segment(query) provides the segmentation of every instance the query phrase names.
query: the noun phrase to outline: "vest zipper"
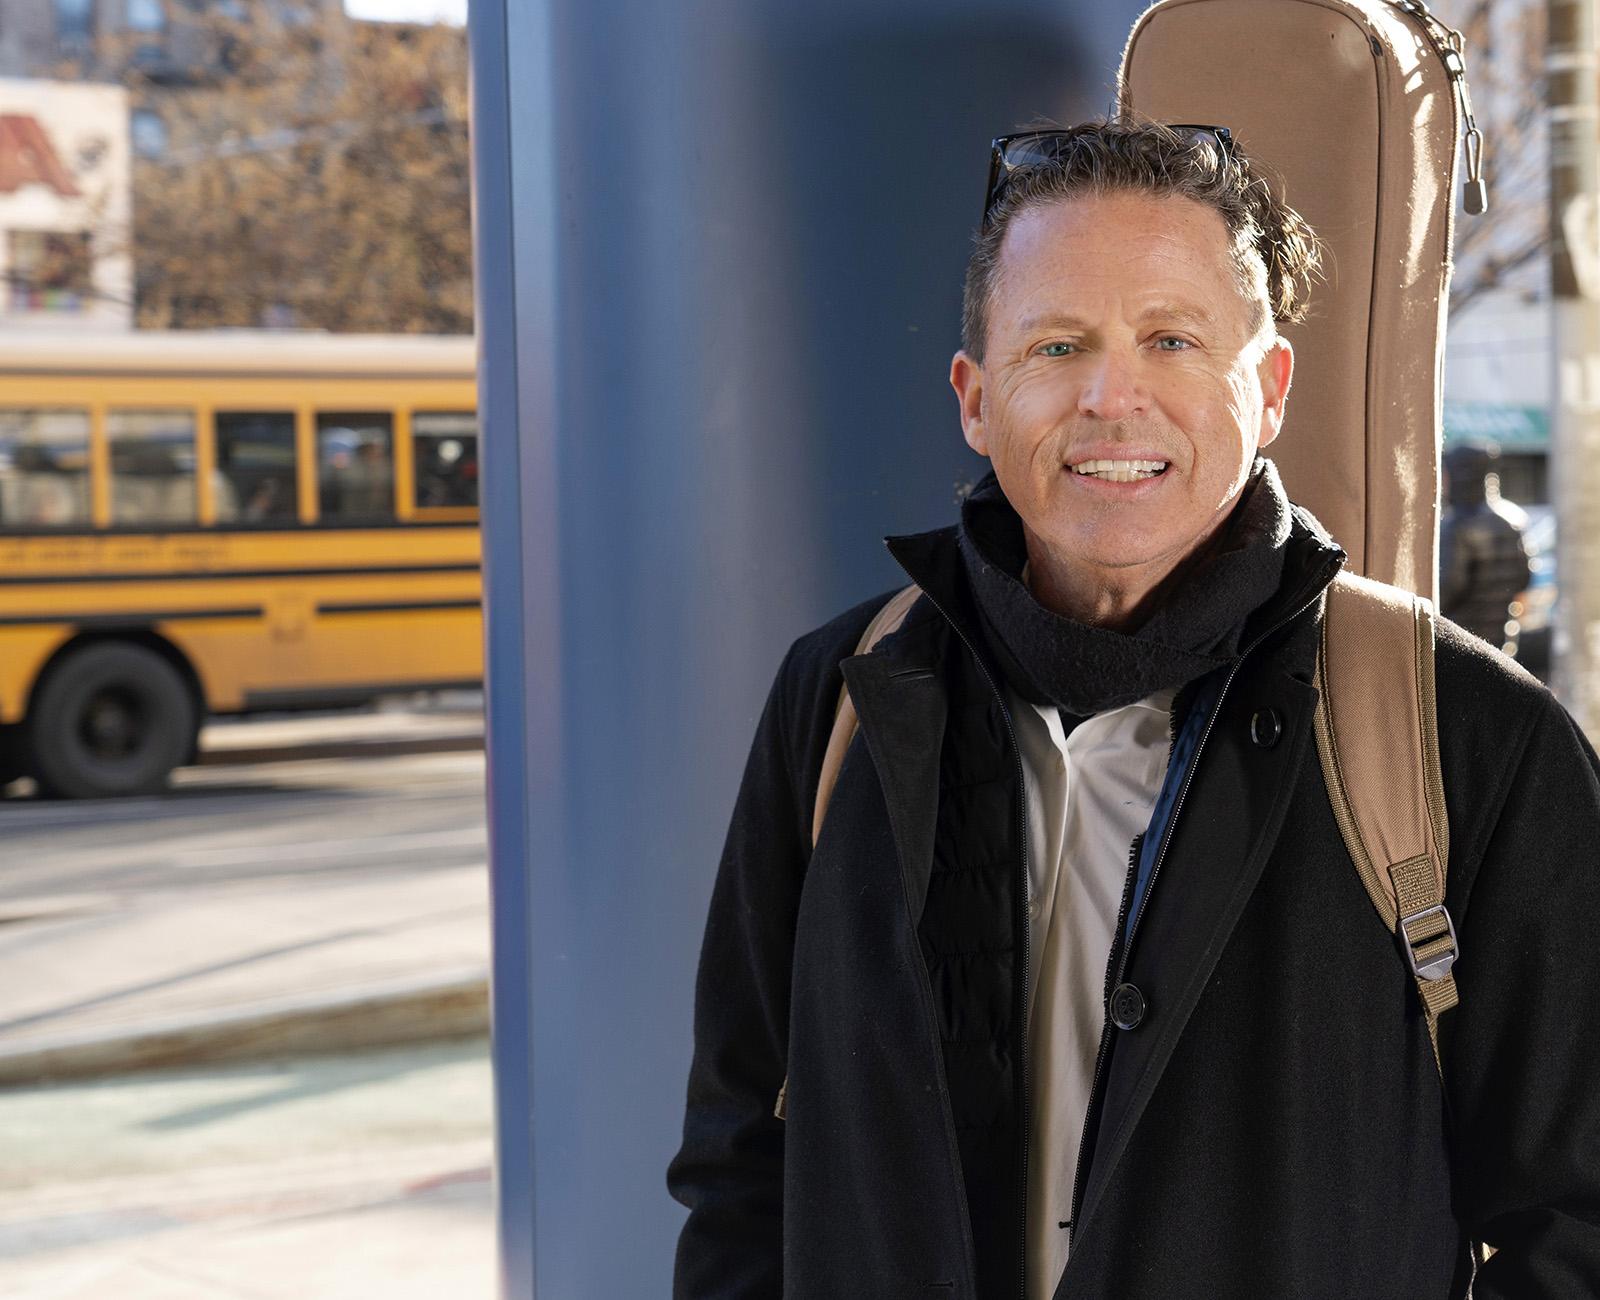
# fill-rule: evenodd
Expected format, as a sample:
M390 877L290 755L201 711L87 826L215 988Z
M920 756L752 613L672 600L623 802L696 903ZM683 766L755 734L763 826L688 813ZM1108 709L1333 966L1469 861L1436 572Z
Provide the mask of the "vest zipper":
M1236 660L1220 688L1187 769L1165 829L1149 879L1124 942L1123 929L1128 925L1127 912L1136 878L1137 856L1130 852L1131 864L1108 964L1103 1003L1108 1003L1111 988L1125 979L1133 942L1165 859L1180 814L1206 744L1230 688L1247 658L1265 641L1309 610L1321 596L1328 582L1320 577L1314 595L1255 638ZM1105 1069L1114 1030L1107 1012L1103 1028L1075 1172L1071 1211L1068 1224L1068 1263L1080 1220L1091 1125L1095 1120L1103 1089Z
M1028 1167L1031 1118L1031 1090L1027 1016L1028 981L1031 964L1031 923L1028 907L1028 841L1025 778L1020 750L1010 713L1001 691L983 659L960 626L924 587L923 594L954 631L977 663L994 696L1004 721L1014 763L1020 835L1019 851L1020 879L1017 910L1020 914L1021 954L1021 977L1014 1011L1020 1071L1020 1097L1019 1101L1020 1153L1019 1201L1022 1227L1020 1241L1018 1279L1020 1300L1026 1300ZM964 1173L960 1183L964 1190Z

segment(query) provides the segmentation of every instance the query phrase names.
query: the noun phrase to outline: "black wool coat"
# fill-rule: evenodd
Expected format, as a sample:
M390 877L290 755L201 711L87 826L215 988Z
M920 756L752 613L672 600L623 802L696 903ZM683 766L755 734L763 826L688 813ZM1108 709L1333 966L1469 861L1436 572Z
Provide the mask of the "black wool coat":
M1134 1029L1107 1029L1067 1267L1056 1296L1117 1300L1444 1300L1468 1294L1473 1238L1496 1248L1472 1286L1477 1300L1575 1300L1600 1296L1600 762L1564 710L1538 682L1446 621L1439 622L1435 675L1451 849L1447 903L1459 931L1459 1007L1442 1018L1442 1083L1411 974L1359 881L1334 822L1312 736L1313 674L1324 587L1337 563L1325 540L1297 526L1278 599L1259 611L1204 742L1128 955L1126 978L1144 993L1147 1013ZM690 1210L679 1244L674 1294L681 1300L943 1297L984 1300L1022 1295L1027 1059L1019 1009L1026 961L1025 864L1016 853L981 851L1020 840L1021 771L950 529L890 540L896 558L925 592L900 630L863 657L853 650L886 592L794 642L759 722L720 864L702 951L683 1144L667 1175L672 1194ZM844 679L861 719L813 853L811 826L817 779ZM772 1113L787 1075L787 1120Z

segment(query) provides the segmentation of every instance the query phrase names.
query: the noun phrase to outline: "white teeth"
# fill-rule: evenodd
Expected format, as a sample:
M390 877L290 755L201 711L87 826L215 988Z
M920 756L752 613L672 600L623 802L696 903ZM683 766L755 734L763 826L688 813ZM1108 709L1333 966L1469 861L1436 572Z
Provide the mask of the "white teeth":
M1101 460L1082 461L1070 467L1075 474L1092 475L1104 481L1123 483L1136 481L1155 476L1167 468L1168 462L1151 460Z

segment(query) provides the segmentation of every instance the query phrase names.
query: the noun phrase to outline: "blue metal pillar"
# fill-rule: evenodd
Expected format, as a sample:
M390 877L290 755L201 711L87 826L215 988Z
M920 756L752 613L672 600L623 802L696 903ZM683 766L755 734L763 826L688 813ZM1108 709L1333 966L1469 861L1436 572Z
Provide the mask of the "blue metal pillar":
M1120 46L1139 4L1023 0L1001 7L942 0L683 0L471 0L471 30L487 626L498 1190L503 1296L560 1300L666 1295L680 1213L663 1188L681 1124L694 968L712 876L755 717L787 643L845 606L898 580L879 537L949 521L957 489L984 468L964 447L944 375L958 338L961 277L992 136L1042 114L1069 119L1109 107Z

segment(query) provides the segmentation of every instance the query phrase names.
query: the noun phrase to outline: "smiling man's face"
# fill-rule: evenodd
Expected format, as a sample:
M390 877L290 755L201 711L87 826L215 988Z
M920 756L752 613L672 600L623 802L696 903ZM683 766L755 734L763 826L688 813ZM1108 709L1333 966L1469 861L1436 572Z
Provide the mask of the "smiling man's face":
M1034 569L1047 568L1060 589L1148 592L1208 541L1225 521L1245 485L1257 450L1277 436L1292 369L1291 349L1275 335L1240 283L1221 214L1186 197L1119 192L1053 201L1021 212L1006 233L989 310L984 362L958 352L951 373L969 446L991 459L1001 488L1023 521Z

